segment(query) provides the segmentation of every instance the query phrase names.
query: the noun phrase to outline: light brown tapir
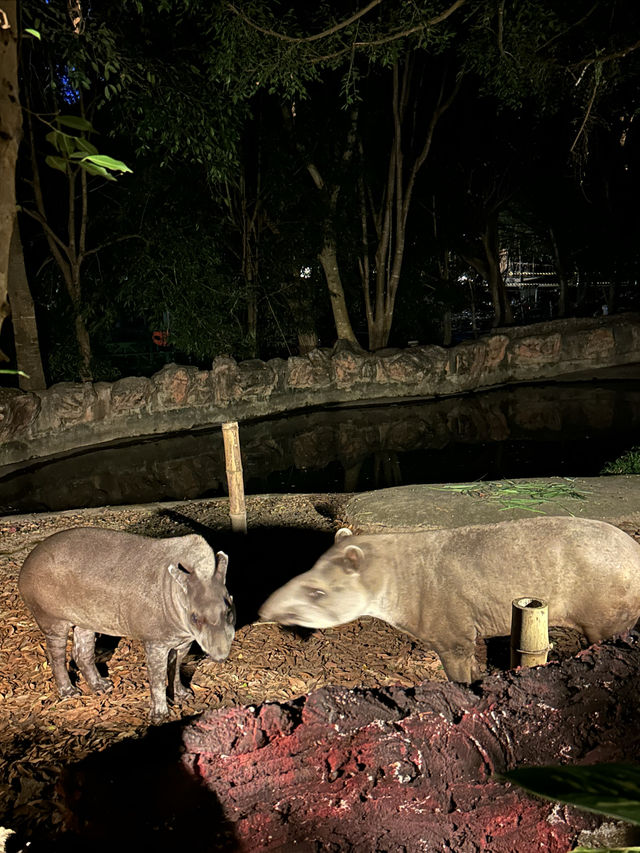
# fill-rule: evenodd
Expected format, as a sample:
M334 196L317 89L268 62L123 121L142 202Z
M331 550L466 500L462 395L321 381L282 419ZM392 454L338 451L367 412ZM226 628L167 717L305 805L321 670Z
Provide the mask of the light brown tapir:
M351 536L346 527L337 533L335 545L308 570L274 592L259 610L263 620L318 629L336 626L369 614L415 636L438 653L449 679L467 682L480 675L474 656L475 639L509 634L512 600L520 597L543 598L549 603L549 625L576 627L593 643L631 629L640 615L640 545L620 529L600 521L567 517L547 517L441 530Z

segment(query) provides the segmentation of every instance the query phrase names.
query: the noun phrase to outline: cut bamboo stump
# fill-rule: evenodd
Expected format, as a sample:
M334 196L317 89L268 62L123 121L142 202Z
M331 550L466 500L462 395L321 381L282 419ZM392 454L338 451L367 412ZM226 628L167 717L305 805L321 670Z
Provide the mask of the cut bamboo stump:
M233 532L247 533L246 505L245 500L242 463L240 449L238 425L236 421L222 423L222 429L225 457L225 462L229 496L229 507L231 523Z
M544 600L532 598L519 598L512 601L511 640L511 668L519 666L529 667L546 664L549 648L548 625L548 603Z

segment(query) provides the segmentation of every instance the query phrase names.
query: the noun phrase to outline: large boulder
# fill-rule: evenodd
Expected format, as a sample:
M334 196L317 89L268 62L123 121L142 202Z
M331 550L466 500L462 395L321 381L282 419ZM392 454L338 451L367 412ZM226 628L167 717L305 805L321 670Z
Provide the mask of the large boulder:
M591 648L564 663L492 676L470 687L449 683L425 683L410 689L357 690L323 689L291 702L212 712L193 722L184 732L184 765L214 796L240 850L454 850L460 853L566 852L584 829L595 826L597 819L570 808L533 798L499 779L498 774L521 764L589 763L627 760L640 754L640 658L635 642L618 642Z

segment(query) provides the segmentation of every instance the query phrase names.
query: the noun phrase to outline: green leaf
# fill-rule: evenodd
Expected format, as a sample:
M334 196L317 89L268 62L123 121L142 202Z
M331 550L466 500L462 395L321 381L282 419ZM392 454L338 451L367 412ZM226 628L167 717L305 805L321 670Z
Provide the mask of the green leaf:
M58 150L60 150L60 147L58 143L59 139L59 135L58 131L53 130L46 135L45 139L51 144Z
M67 161L63 158L50 155L45 158L45 163L51 167L65 173L66 175L67 169Z
M75 139L76 143L76 146L78 150L74 156L82 156L98 154L98 149L88 140L83 137L79 137Z
M82 131L93 131L94 129L90 122L84 118L79 116L56 116L55 121L60 125Z
M116 171L132 173L132 170L123 162L110 157L106 155L94 154L86 157L86 159L95 165L98 166Z
M640 766L617 763L586 766L571 766L523 767L504 774L503 778L513 782L529 792L548 799L570 804L586 810L633 823L640 824Z
M86 159L78 163L87 173L101 177L107 180L114 181L116 180L114 176L110 174L107 170L99 166L93 164Z
M572 849L571 853L640 853L640 847L634 846L633 847L599 848L588 848L580 847Z
M41 40L41 35L37 30L30 28L25 28L24 32L36 38L36 39Z

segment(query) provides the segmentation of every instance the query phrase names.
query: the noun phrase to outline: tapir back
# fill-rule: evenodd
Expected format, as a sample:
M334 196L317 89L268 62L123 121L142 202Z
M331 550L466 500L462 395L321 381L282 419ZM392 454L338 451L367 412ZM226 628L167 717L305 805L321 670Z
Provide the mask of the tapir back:
M187 563L208 558L215 560L210 548L197 536L166 539L153 539L123 532L94 528L75 528L52 535L36 547L25 560L19 578L19 591L39 622L43 616L46 620L59 619L102 633L143 639L156 636L166 630L167 619L171 617L173 586L167 568L181 559Z

